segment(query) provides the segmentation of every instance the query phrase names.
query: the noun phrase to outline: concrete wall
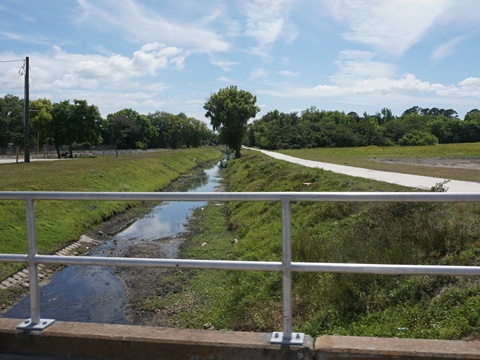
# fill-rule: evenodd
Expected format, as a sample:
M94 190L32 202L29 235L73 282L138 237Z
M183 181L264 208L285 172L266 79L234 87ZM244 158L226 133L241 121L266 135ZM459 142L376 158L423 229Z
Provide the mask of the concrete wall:
M135 326L66 322L57 322L42 332L26 332L15 329L22 320L0 318L0 359L8 358L9 354L17 354L43 356L51 356L55 358L86 359L164 359L173 360L177 359L188 360L244 359L253 360L283 359L287 360L364 359L480 359L480 342L446 341L402 339L388 339L361 337L322 336L316 339L306 336L303 346L270 345L270 333L232 332L209 330L192 330Z

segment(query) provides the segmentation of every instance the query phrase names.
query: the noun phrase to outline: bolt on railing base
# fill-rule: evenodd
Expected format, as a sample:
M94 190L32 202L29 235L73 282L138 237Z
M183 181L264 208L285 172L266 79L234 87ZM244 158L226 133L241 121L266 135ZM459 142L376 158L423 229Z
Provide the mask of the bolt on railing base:
M283 336L283 332L273 332L270 341L271 344L293 345L303 345L304 339L304 333L292 333L292 335L289 339Z
M40 319L39 323L32 322L31 318L27 319L18 325L17 324L17 329L20 330L24 330L41 331L45 329L54 323L56 321L53 319Z

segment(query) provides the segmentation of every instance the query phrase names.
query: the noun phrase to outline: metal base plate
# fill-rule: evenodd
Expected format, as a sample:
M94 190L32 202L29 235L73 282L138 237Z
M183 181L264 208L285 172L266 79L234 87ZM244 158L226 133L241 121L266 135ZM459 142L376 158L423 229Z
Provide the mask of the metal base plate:
M270 341L271 344L293 345L303 345L304 339L304 334L302 333L292 333L292 337L290 338L286 338L283 336L283 332L273 332Z
M55 321L54 319L42 319L37 323L32 322L31 318L27 319L17 326L18 331L19 330L26 330L41 331L45 329L49 326L53 324Z

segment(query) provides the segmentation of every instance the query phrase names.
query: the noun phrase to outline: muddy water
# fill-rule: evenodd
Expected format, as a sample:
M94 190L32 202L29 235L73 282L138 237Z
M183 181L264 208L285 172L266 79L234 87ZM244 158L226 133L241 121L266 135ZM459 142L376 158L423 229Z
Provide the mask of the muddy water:
M95 266L69 266L58 272L51 278L49 283L40 288L41 297L40 302L41 317L63 321L74 321L119 324L129 324L124 309L126 293L121 281L115 276L115 269L111 267ZM174 240L185 231L185 226L193 209L204 206L206 202L164 202L153 208L151 212L144 217L136 221L127 228L91 251L88 255L93 256L123 256L128 250L131 245L145 244L156 242L166 247L162 251L163 257L176 258L180 242ZM216 165L184 181L179 191L194 192L213 192L219 183L219 170L222 163ZM27 296L3 315L4 317L25 319L30 317L29 312L29 298ZM168 237L169 241L157 241Z

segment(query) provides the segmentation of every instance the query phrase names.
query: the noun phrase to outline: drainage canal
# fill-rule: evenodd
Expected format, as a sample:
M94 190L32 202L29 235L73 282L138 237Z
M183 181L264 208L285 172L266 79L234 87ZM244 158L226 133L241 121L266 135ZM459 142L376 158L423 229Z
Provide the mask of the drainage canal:
M40 309L42 318L56 319L62 321L73 321L118 324L130 324L125 313L126 292L123 284L115 274L117 270L111 267L95 266L68 266L53 275L48 283L40 288L41 299ZM205 205L205 202L163 202L152 209L150 213L138 220L122 231L92 250L88 255L93 256L124 256L133 245L156 243L163 248L161 252L165 258L177 258L180 242L180 236L184 231L188 218L194 209ZM212 192L219 184L219 171L222 161L185 181L179 191L194 192ZM29 300L28 294L2 316L2 317L25 319L30 317Z

